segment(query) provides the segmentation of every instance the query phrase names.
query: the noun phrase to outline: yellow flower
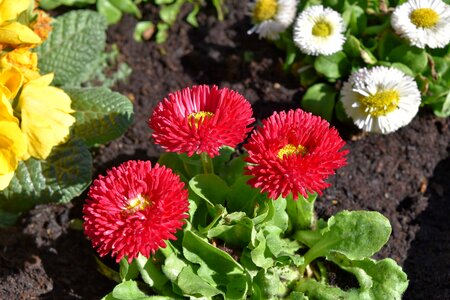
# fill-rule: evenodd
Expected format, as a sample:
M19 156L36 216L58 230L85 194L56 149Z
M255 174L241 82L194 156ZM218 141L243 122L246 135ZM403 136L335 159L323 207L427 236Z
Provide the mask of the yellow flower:
M70 114L74 112L70 107L71 103L70 97L62 90L49 85L53 79L53 74L48 74L37 79L31 80L23 86L16 109L21 115L21 128L27 141L29 155L41 159L47 158L53 147L65 141L69 135L70 131L70 126L75 122L75 118Z
M0 190L5 189L9 184L13 176L19 162L19 160L24 159L27 154L27 147L25 137L21 131L18 124L19 124L18 120L13 115L13 111L10 103L3 94L1 95L0 104Z
M0 91L11 103L15 97L22 86L23 82L23 75L16 67L11 67L7 69L1 69L0 74Z
M5 44L15 45L24 44L36 44L41 42L41 38L28 27L27 26L15 21L18 15L26 10L33 3L32 0L0 0L0 43Z
M0 70L4 70L13 67L17 68L24 76L24 82L28 82L29 80L36 79L40 76L37 65L38 59L37 54L30 51L29 48L17 48L5 54L1 57L0 62Z

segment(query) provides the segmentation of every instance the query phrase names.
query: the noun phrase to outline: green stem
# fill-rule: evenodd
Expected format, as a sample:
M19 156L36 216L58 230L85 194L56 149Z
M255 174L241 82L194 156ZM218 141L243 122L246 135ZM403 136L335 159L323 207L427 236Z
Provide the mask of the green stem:
M166 247L164 248L159 248L159 251L163 254L166 259L172 254L176 251L173 250L173 247L169 241L166 241Z
M203 168L204 173L207 174L214 174L214 170L213 163L211 158L207 153L203 152L200 155L201 160Z
M318 230L313 231L311 230L299 230L294 233L294 238L298 241L304 244L310 248L319 241L322 237L322 236Z

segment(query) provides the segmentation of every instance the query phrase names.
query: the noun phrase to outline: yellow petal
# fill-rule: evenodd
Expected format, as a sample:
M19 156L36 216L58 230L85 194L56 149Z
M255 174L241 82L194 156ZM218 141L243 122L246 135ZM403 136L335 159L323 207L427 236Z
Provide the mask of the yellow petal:
M15 121L17 125L18 124L18 120L13 116L13 110L10 102L6 97L4 94L0 94L0 121Z
M53 78L53 74L50 74L28 82L24 86L20 96L17 108L21 113L21 128L26 137L28 145L28 151L31 156L41 159L45 159L50 153L53 147L63 142L68 138L70 131L70 127L76 120L70 113L74 111L70 108L71 102L70 97L60 89L50 86L48 86Z
M0 175L0 191L6 188L9 184L14 175L14 172L9 172L11 173L1 174Z
M37 44L41 42L41 38L28 27L24 25L17 22L5 22L0 25L0 43L7 44L15 45L22 44Z
M0 62L0 69L8 69L14 67L18 69L22 74L26 83L30 80L38 78L39 74L37 64L37 53L31 52L29 48L17 48L5 54L1 57Z
M23 83L23 76L21 72L16 68L15 67L11 67L7 69L3 69L0 73L0 90L6 97L8 99L11 101L15 98Z
M6 21L16 19L18 15L27 9L32 5L32 0L2 0L4 1L0 1L0 21Z
M27 151L27 147L25 138L20 129L17 123L8 121L0 121L0 175L7 174L14 171L17 167L19 161L22 157Z

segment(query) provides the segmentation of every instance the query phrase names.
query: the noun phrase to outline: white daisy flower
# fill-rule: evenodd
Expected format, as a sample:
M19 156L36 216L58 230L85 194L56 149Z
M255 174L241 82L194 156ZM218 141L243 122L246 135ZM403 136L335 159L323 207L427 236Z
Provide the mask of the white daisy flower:
M421 100L421 96L416 83L412 77L405 74L400 70L390 67L377 66L370 69L364 68L360 69L352 74L347 82L344 83L341 93L341 98L346 114L353 119L356 125L362 130L372 132L380 132L384 134L392 132L403 126L407 125L414 117L417 113Z
M256 2L250 4L249 6L253 23L255 24L248 32L247 34L258 33L260 38L277 39L280 33L282 32L292 24L297 10L297 0L256 0Z
M330 55L341 50L345 41L343 33L345 29L342 17L339 13L329 8L325 8L319 4L308 8L301 12L298 17L294 26L294 41L303 53L310 55Z
M391 21L392 26L399 35L409 40L412 45L422 48L428 46L431 48L444 48L450 41L450 6L439 0L411 0L397 7L392 14Z

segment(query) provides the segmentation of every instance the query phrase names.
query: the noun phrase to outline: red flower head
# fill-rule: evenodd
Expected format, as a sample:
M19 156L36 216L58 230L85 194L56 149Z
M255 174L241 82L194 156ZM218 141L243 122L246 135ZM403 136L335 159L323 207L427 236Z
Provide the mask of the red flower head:
M184 225L183 219L188 218L188 193L180 179L169 169L157 164L152 168L150 161L128 161L119 166L108 171L106 176L100 176L91 186L86 203L83 208L85 233L91 240L93 245L102 257L111 252L118 263L125 255L130 263L140 253L147 258L159 248L167 246L164 240L177 239L173 234Z
M250 103L241 95L236 92L226 88L220 89L216 86L210 87L206 85L199 85L172 93L159 104L154 111L149 121L149 125L153 132L153 138L156 144L161 145L166 151L181 153L186 153L190 156L195 153L200 154L204 152L213 157L219 154L219 148L225 145L235 147L244 140L251 128L247 126L254 122Z
M298 109L285 112L275 113L263 122L263 127L252 133L248 143L245 147L249 154L246 160L249 164L246 168L246 174L254 176L247 182L254 187L260 188L262 192L268 192L269 198L276 199L281 195L285 198L291 192L294 200L298 200L298 194L308 197L308 193L316 192L322 195L322 190L330 185L324 181L329 175L336 173L334 170L346 164L345 154L349 151L339 151L345 144L339 135L336 129L329 127L329 122Z

